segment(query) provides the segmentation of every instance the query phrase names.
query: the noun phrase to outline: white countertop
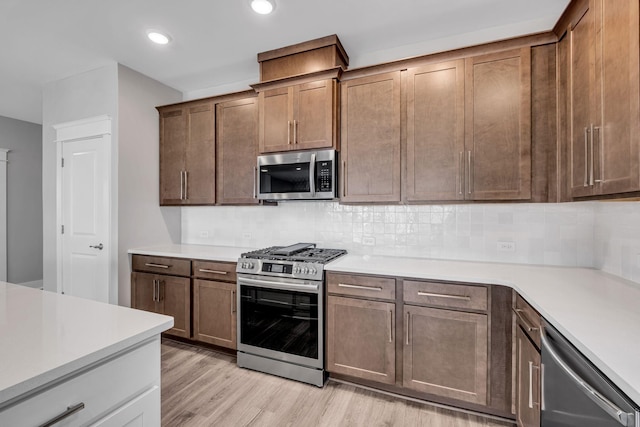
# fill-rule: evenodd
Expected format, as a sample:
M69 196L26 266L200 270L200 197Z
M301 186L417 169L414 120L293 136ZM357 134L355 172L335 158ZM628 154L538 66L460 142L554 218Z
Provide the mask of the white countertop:
M13 399L147 339L159 334L173 326L172 317L132 309L6 283L0 281L0 406Z
M624 392L640 406L640 285L594 269L554 267L507 264L436 260L415 258L346 255L326 265L327 271L384 275L472 283L505 285L514 289L536 309Z
M171 244L167 245L154 246L131 249L127 252L133 254L166 257L187 258L192 259L231 262L236 262L242 253L248 252L254 250L255 248L236 247L224 246L192 245Z

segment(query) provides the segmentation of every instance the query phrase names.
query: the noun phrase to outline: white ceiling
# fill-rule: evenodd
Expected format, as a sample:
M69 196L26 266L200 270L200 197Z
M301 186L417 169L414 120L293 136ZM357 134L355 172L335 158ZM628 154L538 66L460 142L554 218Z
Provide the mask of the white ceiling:
M46 83L116 62L120 63L185 93L185 99L246 88L258 79L257 53L332 34L338 35L350 57L350 68L548 30L553 27L570 0L368 0L278 0L275 12L268 16L255 15L250 9L248 0L0 0L0 40L5 40L0 55L0 115L38 123L42 123L42 88ZM153 46L144 35L149 27L166 31L174 38L169 46Z

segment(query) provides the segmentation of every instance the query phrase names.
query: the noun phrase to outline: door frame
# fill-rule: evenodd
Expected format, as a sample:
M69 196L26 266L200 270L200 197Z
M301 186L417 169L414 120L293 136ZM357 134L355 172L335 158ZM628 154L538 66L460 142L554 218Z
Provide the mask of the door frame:
M115 186L113 181L114 177L112 134L112 120L107 114L94 117L52 125L56 132L56 221L56 254L57 276L56 291L61 294L63 281L63 258L62 254L63 246L62 232L63 216L62 156L64 143L85 139L100 139L103 144L107 144L105 163L105 168L107 176L106 191L108 198L108 225L106 246L108 251L108 259L109 267L108 271L109 299L110 304L118 304L118 299L117 227L114 202L118 200L113 193Z

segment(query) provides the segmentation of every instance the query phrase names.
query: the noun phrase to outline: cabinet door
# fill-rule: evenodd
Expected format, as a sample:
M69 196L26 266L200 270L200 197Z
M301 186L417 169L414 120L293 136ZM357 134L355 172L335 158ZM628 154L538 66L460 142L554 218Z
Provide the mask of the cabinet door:
M599 194L613 194L640 190L640 122L638 118L640 114L639 104L640 100L640 39L639 4L638 0L628 1L601 1L595 3L603 10L597 14L602 19L598 40L602 45L598 50L603 55L595 65L601 72L598 76L600 80L597 86L602 97L598 122L599 131L594 133L595 180L596 190Z
M292 109L293 89L292 87L281 88L263 91L259 95L259 147L261 153L284 151L291 149L293 141L292 131L293 125Z
M216 108L217 136L217 204L256 204L256 163L258 140L258 101L256 97L218 104Z
M323 80L299 85L294 88L294 97L293 114L294 120L293 139L294 149L329 148L334 145L336 115L336 91L337 86L335 80Z
M395 303L389 303L329 296L327 300L327 371L388 384L395 384Z
M571 193L572 197L590 196L594 192L591 170L593 159L591 155L593 139L591 134L594 114L596 110L595 67L595 57L596 53L595 42L595 14L592 0L583 14L572 27L570 34L570 72L570 96L570 164Z
M229 348L236 349L237 318L236 311L236 284L194 279L194 339L204 342Z
M133 308L151 312L162 313L162 310L156 301L157 289L153 289L156 287L155 281L165 276L146 273L133 272L131 275L131 307Z
M178 205L182 204L183 194L182 182L185 165L185 146L186 136L185 132L186 120L186 113L182 107L178 107L173 109L161 110L160 114L160 205Z
M540 354L519 326L516 333L516 419L519 427L540 427Z
M482 405L487 405L488 341L488 324L486 315L404 305L404 332L405 336L403 362L403 386L418 391Z
M186 175L184 179L184 191L185 199L184 204L202 205L215 203L215 129L214 106L212 101L205 104L192 106L187 108L187 130L188 136L186 150Z
M136 397L111 413L94 423L91 427L118 427L125 426L152 427L160 425L161 419L161 411L160 386L154 386L141 395Z
M342 174L341 185L342 189L341 200L345 202L400 202L400 80L400 71L351 80L342 83L341 94L341 136Z
M531 198L531 58L530 47L476 57L466 59L465 132L466 159L468 176L466 180L466 198L470 200L514 200Z
M464 61L460 60L407 70L407 168L406 201L464 200L463 184L464 180L463 156L464 149Z
M160 283L160 301L161 313L174 317L174 326L165 333L186 338L190 338L191 334L191 329L190 325L191 319L191 312L190 307L191 303L190 290L190 278L167 276L158 276Z

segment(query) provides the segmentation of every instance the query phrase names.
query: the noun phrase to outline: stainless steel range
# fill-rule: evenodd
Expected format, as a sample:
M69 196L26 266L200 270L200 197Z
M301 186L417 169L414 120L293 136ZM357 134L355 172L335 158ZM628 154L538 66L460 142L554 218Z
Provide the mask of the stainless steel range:
M272 247L242 254L237 263L238 333L238 349L237 360L238 366L256 370L316 385L322 387L326 378L324 368L324 264L345 254L345 250L315 248L315 244L299 243L285 247Z

